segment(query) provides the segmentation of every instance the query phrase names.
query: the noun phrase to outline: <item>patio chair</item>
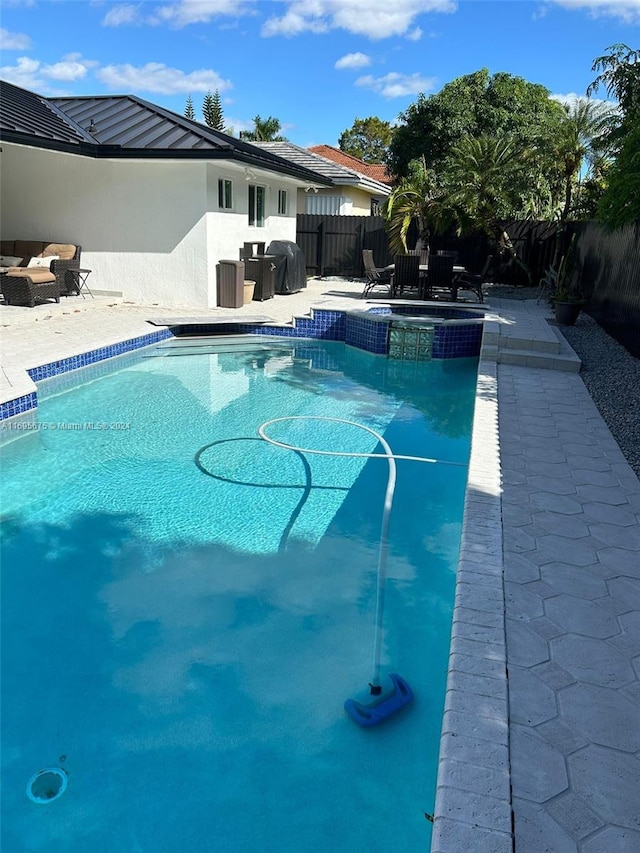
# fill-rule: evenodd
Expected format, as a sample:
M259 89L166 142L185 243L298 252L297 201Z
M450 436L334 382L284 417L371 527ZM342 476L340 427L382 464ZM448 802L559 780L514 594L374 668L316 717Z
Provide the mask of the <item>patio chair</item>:
M437 250L437 256L449 256L453 258L454 265L458 264L458 260L459 254L457 250Z
M384 287L388 293L391 289L391 270L376 267L373 258L373 251L370 249L363 249L362 253L366 282L360 298L367 296L375 287Z
M394 259L394 269L391 284L391 294L393 298L402 295L407 291L412 289L419 290L420 284L420 256L415 254L397 255Z
M430 258L427 280L428 297L434 298L438 295L438 291L446 291L445 296L450 299L455 299L455 295L453 281L453 272L454 260L452 256L436 254Z
M493 259L493 255L488 255L482 270L479 274L474 275L467 273L461 273L456 280L457 290L465 289L470 290L476 294L479 302L483 304L484 300L482 286L484 283L488 283L489 279L488 275Z

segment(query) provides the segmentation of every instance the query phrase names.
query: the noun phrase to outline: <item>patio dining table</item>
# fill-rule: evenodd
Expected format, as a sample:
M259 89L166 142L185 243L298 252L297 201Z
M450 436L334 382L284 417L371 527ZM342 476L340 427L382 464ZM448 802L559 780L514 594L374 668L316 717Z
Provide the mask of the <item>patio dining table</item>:
M453 264L453 278L451 286L451 301L457 301L457 296L458 288L456 282L458 277L463 274L467 273L467 269L463 265ZM426 298L427 292L427 276L429 267L428 263L419 265L419 275L421 280L419 284L419 298L422 299ZM393 272L396 264L392 263L385 266L384 269ZM392 298L397 298L398 295L392 284L391 295Z

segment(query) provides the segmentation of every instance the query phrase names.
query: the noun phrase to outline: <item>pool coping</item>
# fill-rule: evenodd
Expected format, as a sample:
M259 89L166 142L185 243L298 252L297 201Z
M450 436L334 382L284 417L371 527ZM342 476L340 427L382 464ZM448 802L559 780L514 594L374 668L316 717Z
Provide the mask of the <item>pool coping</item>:
M465 848L480 853L512 853L514 844L512 810L506 648L505 599L503 576L501 473L498 416L498 373L497 342L499 327L497 322L486 321L479 361L470 456L457 575L445 702L440 744L431 853L458 853Z

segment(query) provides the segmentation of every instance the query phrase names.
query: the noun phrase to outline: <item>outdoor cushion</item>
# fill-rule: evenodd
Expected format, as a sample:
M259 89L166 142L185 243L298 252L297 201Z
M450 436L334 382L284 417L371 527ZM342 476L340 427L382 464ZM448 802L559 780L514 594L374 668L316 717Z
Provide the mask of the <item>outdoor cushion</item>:
M56 255L49 255L51 256L38 257L34 257L30 258L27 264L27 268L39 268L50 269L51 262L60 258Z
M55 275L48 269L34 268L17 268L15 267L8 270L7 275L14 277L28 277L33 283L43 283L55 281L56 279Z
M0 256L0 266L5 267L16 267L21 265L23 260L21 257L10 256Z
M47 243L44 247L41 253L39 253L41 257L46 257L55 256L63 260L69 260L73 259L76 251L76 246L72 244Z

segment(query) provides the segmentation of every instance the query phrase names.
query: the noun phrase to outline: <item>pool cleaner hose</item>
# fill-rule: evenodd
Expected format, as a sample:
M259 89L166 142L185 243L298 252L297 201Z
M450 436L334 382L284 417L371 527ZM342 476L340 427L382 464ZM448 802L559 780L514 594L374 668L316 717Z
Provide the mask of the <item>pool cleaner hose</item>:
M372 674L367 691L355 698L346 699L344 707L349 716L358 724L365 727L373 726L385 720L413 700L414 694L406 680L396 673L390 673L381 680L381 658L384 618L384 607L389 523L396 483L396 459L435 464L439 462L457 466L463 464L424 457L396 455L383 437L372 429L359 423L339 418L316 416L291 416L272 419L261 424L257 431L261 438L272 445L300 453L344 457L380 458L388 461L388 476L382 516L378 556L376 610L373 653ZM274 439L267 435L267 430L271 425L296 420L312 420L346 424L363 430L375 437L385 453L372 453L322 450L300 447Z

